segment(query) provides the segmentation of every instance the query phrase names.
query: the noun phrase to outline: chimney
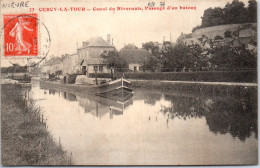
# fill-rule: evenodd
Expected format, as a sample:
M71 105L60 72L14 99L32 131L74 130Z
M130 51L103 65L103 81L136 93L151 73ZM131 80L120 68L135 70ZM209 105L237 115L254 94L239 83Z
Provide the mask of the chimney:
M112 46L113 44L113 37L112 39Z
M107 41L110 45L111 43L111 35L109 34L107 34Z

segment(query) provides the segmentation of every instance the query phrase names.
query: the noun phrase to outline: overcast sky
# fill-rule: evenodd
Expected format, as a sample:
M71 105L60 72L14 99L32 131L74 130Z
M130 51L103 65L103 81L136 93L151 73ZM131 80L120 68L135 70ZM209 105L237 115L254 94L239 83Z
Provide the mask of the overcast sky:
M67 53L69 54L76 53L77 45L82 45L82 41L86 40L92 37L99 36L103 37L106 41L106 35L111 33L111 36L114 40L114 44L117 50L123 48L124 44L133 43L140 48L144 42L155 41L162 42L164 35L166 40L170 40L170 34L174 43L182 32L187 33L191 33L192 28L201 24L201 18L203 15L204 10L210 7L224 7L227 2L231 2L233 0L173 0L169 1L165 0L142 0L136 1L120 0L116 1L110 0L105 1L101 0L95 1L75 1L71 2L63 0L46 0L44 1L38 1L30 2L30 7L34 7L39 16L40 21L44 23L49 31L52 42L50 48L48 58L52 55L57 56ZM169 6L178 7L178 10L150 11L115 11L115 13L108 11L68 12L63 12L59 11L55 12L39 12L37 9L45 7L83 7L91 9L94 7L143 7L147 6L148 2L155 2L155 6L157 6L164 1L166 9ZM180 10L180 6L184 7L196 7L196 10ZM16 9L11 12L16 13L21 12L21 9ZM28 13L28 8L23 11ZM244 2L247 7L247 1ZM9 12L4 10L1 12Z

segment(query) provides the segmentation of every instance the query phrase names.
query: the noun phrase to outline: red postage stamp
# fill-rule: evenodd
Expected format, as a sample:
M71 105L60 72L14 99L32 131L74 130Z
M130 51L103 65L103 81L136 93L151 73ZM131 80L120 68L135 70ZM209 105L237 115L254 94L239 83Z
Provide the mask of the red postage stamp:
M38 23L37 14L22 14L18 15L3 15L4 29L4 56L6 57L19 56L37 56L38 54Z

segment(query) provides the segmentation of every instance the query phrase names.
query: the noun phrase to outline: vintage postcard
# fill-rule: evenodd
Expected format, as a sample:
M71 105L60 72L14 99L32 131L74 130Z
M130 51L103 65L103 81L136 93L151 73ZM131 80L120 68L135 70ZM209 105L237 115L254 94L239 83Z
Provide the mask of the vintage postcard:
M257 0L77 0L0 0L1 84L1 166L100 166L104 165L111 166L122 165L138 166L169 165L177 166L190 165L258 165L258 150L257 63Z

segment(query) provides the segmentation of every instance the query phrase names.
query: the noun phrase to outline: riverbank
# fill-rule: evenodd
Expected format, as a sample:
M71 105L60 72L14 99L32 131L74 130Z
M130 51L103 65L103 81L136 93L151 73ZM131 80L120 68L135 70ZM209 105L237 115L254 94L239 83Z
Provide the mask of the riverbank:
M135 88L156 89L159 90L166 90L177 93L187 94L202 95L206 95L216 97L225 97L229 98L233 97L238 98L249 95L257 95L257 83L249 83L227 82L206 82L184 81L175 81L153 80L139 80L127 79L132 83L132 87ZM46 88L58 89L62 91L70 92L75 93L82 93L86 94L91 93L96 93L88 91L92 88L88 85L66 84L61 84L60 82L40 81L40 86Z
M205 94L213 96L232 96L241 97L247 94L256 94L257 92L257 83L248 83L226 82L206 82L184 81L176 81L154 80L133 80L132 78L131 82L133 87L138 88L160 89L165 90L170 90L184 93Z
M40 112L41 108L34 105L33 102L29 103L24 98L21 91L21 86L17 85L12 85L10 84L6 85L2 84L1 87L1 113L2 141L2 147L1 151L2 157L2 165L6 166L47 165L72 165L72 157L68 157L66 152L63 150L61 145L54 142L52 136L48 130L45 122Z

